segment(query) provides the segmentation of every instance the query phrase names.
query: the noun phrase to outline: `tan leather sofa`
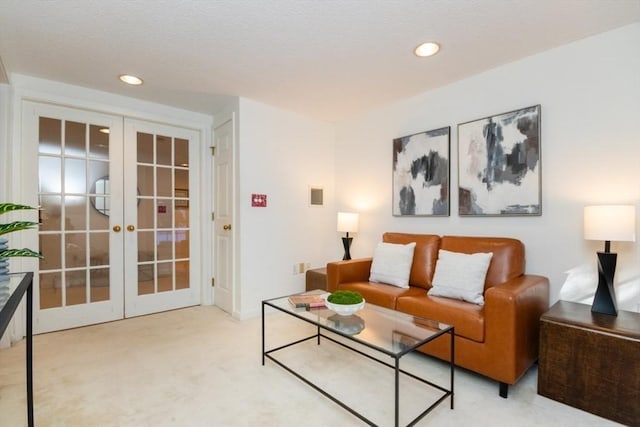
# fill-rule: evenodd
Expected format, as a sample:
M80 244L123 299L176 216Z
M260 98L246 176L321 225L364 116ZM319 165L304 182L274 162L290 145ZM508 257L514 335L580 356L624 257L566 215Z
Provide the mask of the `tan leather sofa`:
M507 238L444 236L422 234L384 233L383 242L404 244L416 242L408 289L369 281L372 258L327 263L327 285L330 292L341 289L355 290L362 293L366 302L455 326L455 364L493 379L500 383L500 396L507 398L509 384L514 385L538 358L539 317L549 308L549 281L545 277L525 274L524 245L519 240ZM426 295L432 284L439 249L470 254L480 252L493 252L485 282L484 293L485 304L481 306L460 300ZM449 361L449 341L445 336L419 348L425 353Z

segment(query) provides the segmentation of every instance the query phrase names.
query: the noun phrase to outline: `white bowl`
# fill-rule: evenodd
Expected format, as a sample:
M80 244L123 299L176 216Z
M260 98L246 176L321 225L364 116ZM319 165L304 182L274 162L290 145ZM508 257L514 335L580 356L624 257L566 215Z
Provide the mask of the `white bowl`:
M363 308L365 304L365 300L357 304L351 304L347 305L343 304L336 304L332 303L325 299L325 303L328 308L333 311L342 316L348 316L353 314Z

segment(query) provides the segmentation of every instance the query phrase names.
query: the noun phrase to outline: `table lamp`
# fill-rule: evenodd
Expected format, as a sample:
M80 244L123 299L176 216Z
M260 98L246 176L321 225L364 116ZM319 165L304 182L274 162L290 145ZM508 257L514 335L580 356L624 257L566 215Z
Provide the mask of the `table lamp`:
M610 241L635 241L635 206L629 205L601 205L599 206L585 206L584 211L584 238L588 240L605 240L604 252L597 251L598 263L598 283L592 306L591 312L617 316L617 305L614 288L614 277L616 265L617 254L610 251Z
M346 237L343 237L342 239L345 252L344 255L343 260L351 260L350 249L352 238L348 236L350 232L354 233L358 231L359 214L353 213L338 212L337 217L337 232L346 232Z

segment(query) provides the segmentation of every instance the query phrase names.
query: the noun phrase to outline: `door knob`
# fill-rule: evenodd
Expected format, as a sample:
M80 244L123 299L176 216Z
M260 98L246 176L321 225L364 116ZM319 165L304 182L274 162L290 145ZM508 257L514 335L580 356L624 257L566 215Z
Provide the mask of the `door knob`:
M112 228L114 232L119 232L121 231L121 227L118 225L114 225L116 226L112 226L114 227Z
M228 225L224 225L223 228L223 229L228 231L231 230L231 224L226 224Z
M135 230L135 227L132 225L128 225L127 228L128 231L131 232Z

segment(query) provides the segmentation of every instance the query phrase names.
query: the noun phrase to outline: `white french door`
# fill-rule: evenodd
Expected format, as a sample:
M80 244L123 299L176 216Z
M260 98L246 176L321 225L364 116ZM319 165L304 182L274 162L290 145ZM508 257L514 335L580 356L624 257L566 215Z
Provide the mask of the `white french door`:
M199 283L193 259L198 259L197 245L191 237L198 234L193 195L197 192L197 165L198 133L191 130L125 119L123 117L25 101L23 105L23 171L34 170L38 173L25 175L23 199L40 206L40 225L38 231L38 247L44 257L40 262L34 292L34 331L44 332L80 326L192 305L199 303L199 291L193 283Z
M192 278L197 274L198 256L198 246L197 219L194 215L199 209L196 198L189 195L197 193L198 133L195 131L129 119L125 119L125 144L131 151L124 158L124 237L125 253L124 270L125 292L125 317L140 315L198 304L200 299L199 289Z

